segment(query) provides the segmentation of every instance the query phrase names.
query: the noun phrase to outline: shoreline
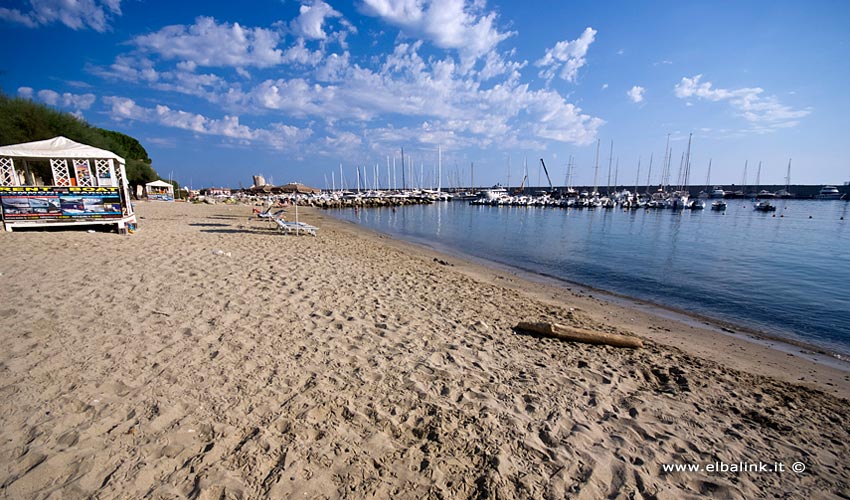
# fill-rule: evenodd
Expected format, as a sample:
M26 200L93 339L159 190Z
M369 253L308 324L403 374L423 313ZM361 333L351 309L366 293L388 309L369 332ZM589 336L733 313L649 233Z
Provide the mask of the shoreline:
M4 321L0 359L0 495L12 498L481 498L725 498L850 496L848 374L708 329L605 300L598 294L535 281L385 236L311 209L299 209L300 219L319 228L317 237L285 235L251 213L251 206L145 202L136 204L139 226L134 235L81 231L32 231L0 234L0 316ZM514 329L520 321L550 321L602 333L637 335L645 340L640 350L583 344L523 334ZM718 464L782 464L786 469L767 474L668 467ZM803 473L791 472L792 463L804 466Z
M685 333L670 339L660 335L649 335L653 340L680 348L692 354L727 363L735 369L750 370L789 382L817 388L838 395L850 395L850 361L819 346L771 335L745 325L700 315L649 301L627 296L519 267L474 256L453 249L415 240L398 237L359 225L353 221L336 217L330 212L326 219L354 231L371 235L385 243L389 241L415 252L433 253L433 258L450 259L460 269L466 269L479 278L491 273L501 280L509 279L528 282L517 286L527 293L537 293L544 296L561 291L569 292L575 297L584 297L618 305L626 310L640 311L651 317L663 318L676 324L686 325L694 332L708 332L713 337L710 342L700 341L691 344ZM756 347L757 359L769 362L769 370L760 365L748 367L748 356L740 356L739 351L748 351L748 346ZM802 362L802 366L790 370L785 362L788 355ZM727 345L719 352L712 354L724 338L737 341ZM554 289L541 294L533 289L535 283ZM324 214L327 210L313 209L318 214ZM825 370L817 370L818 365Z

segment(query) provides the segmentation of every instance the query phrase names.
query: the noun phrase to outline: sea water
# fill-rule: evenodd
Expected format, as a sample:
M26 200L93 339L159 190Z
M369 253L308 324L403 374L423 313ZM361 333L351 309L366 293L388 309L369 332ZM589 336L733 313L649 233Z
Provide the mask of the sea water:
M850 203L839 201L774 200L777 212L755 212L751 200L728 200L727 211L683 210L566 209L547 207L474 206L460 201L402 207L337 211L336 216L402 239L560 279L751 328L772 336L814 345L846 359L850 357Z

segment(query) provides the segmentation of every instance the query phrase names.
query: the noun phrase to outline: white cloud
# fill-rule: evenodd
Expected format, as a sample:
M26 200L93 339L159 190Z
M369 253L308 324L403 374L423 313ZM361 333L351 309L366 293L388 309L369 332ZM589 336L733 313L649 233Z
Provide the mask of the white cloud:
M644 101L645 88L640 86L634 86L626 93L632 102L636 103L640 103Z
M553 47L547 50L543 58L535 62L535 66L542 67L539 76L549 81L557 74L561 78L570 82L575 82L579 69L587 63L585 57L590 46L593 42L597 31L588 26L577 40L569 41L560 41Z
M511 148L545 149L551 141L578 144L591 144L604 120L586 114L554 89L531 90L520 74L528 62L516 59L516 51L499 52L492 48L469 64L466 51L423 56L425 40L408 41L402 37L390 53L378 53L367 59L351 54L342 44L336 53L327 48L337 40L324 17L324 23L307 24L302 14L301 35L307 35L309 26L324 27L328 38L318 40L299 35L284 46L282 33L294 33L295 20L274 22L269 29L246 27L199 17L192 26L170 26L133 40L138 49L118 56L109 68L88 68L97 75L126 81L150 89L197 96L222 110L223 118L209 118L188 107L179 111L167 106L145 107L128 98L114 97L102 100L116 119L135 120L231 139L238 144L265 144L280 148L289 143L302 144L302 152L353 155L356 149L359 155L404 144L442 144L448 147ZM461 7L466 19L453 24L460 40L487 26L482 1L463 8L463 2L375 2L375 8L395 24L407 23L425 30L436 6L446 3ZM550 65L575 73L584 63L584 55L596 32L589 28L573 46L550 51ZM297 124L268 123L283 115ZM450 45L450 32L446 26L439 39ZM311 3L311 10L322 4ZM356 33L352 26L345 33Z
M798 125L797 120L810 114L811 109L795 109L783 104L774 96L765 96L763 89L758 87L733 89L714 88L712 82L700 82L703 75L699 74L691 78L684 77L674 88L675 95L680 98L697 98L715 102L722 101L728 101L738 114L751 123L757 131L766 131L771 129L791 127Z
M474 60L489 52L502 41L516 33L513 32L500 32L495 26L496 12L483 13L483 2L476 1L468 4L463 0L363 0L362 11L368 15L379 17L392 24L400 27L410 35L424 37L442 49L456 49L466 60Z
M133 99L111 96L107 96L102 98L103 102L111 107L111 117L120 121L124 119L143 121L150 121L153 112L149 109L138 106Z
M353 64L348 53L330 55L314 71L295 78L268 79L246 90L230 87L223 93L212 94L209 99L245 113L260 115L277 112L299 119L311 120L318 119L330 127L341 121L358 122L357 133L366 135L364 123L386 116L425 120L433 127L429 130L452 131L457 143L501 146L523 144L523 136L544 138L557 141L585 144L593 141L602 120L586 115L556 92L548 90L532 91L518 80L515 68L502 80L485 89L477 75L465 73L452 57L424 60L418 52L422 45L422 41L411 44L402 43L374 70Z
M320 40L324 40L327 36L323 26L327 17L341 17L342 15L327 4L321 0L317 0L310 4L303 4L300 8L300 13L298 17L290 23L290 28L297 36L309 39Z
M77 30L89 28L99 32L106 32L109 28L109 23L113 15L121 15L120 0L30 0L30 9L23 11L16 9L0 8L0 18L32 28L59 22L72 29Z
M295 44L287 49L286 50L283 55L282 62L287 63L293 63L308 66L317 66L325 56L321 50L311 51L306 47L304 38L298 38Z
M240 68L253 67L265 68L281 64L283 57L283 51L277 47L281 37L278 32L262 28L246 28L236 23L232 24L226 23L219 24L211 17L198 17L192 26L174 25L165 27L156 32L134 38L133 43L142 50L152 52L167 60L175 60L207 67L236 67Z
M603 83L601 87L602 90L608 89L609 85L608 83Z
M21 24L30 28L36 28L39 24L32 15L23 13L17 9L0 8L0 19L15 23Z
M71 109L77 116L81 116L81 111L90 109L96 100L96 96L90 93L80 94L74 94L66 92L61 94L51 89L42 89L36 93L32 87L20 87L17 92L20 97L27 99L33 99L37 97L38 100L50 106L62 108Z
M111 116L119 121L124 119L155 123L163 126L185 130L200 134L223 137L248 144L253 143L265 144L277 149L292 148L312 136L312 130L308 128L300 128L280 123L272 123L266 128L252 128L241 123L238 116L226 115L220 119L212 119L200 114L172 109L168 106L158 105L153 108L140 106L132 99L114 96L103 97L104 102L111 106Z

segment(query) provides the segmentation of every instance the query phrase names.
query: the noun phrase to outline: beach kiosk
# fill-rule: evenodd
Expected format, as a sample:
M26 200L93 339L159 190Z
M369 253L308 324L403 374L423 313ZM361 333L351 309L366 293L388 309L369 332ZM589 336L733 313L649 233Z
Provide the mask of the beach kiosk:
M119 233L126 232L127 225L137 223L131 204L125 168L125 160L112 152L72 141L62 136L51 139L0 147L0 200L4 230L9 231L22 227L68 226L85 225L115 225ZM38 182L34 167L38 164L49 165L50 178Z
M170 183L160 180L159 180L144 184L148 200L167 201L174 201L174 186Z

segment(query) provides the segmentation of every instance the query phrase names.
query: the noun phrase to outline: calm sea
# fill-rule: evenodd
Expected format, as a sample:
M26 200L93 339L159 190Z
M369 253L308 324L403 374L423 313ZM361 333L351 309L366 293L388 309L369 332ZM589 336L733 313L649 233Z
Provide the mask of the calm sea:
M844 357L850 356L850 203L843 201L774 201L779 209L773 213L755 212L750 200L729 200L728 210L724 214L707 209L700 211L594 209L589 210L536 207L503 207L471 206L462 201L389 209L341 210L336 216L402 239L560 279L753 328L773 336L812 344Z

